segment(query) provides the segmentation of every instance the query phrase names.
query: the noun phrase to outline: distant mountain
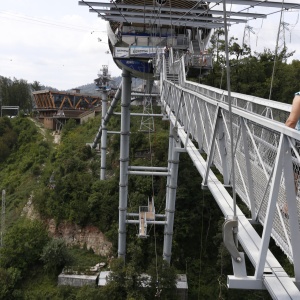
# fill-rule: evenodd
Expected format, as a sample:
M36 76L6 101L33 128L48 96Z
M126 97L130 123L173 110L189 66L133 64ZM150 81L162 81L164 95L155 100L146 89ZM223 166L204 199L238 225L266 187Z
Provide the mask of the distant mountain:
M91 84L87 84L80 86L76 87L76 89L80 89L80 93L84 94L86 93L95 95L99 95L99 91L97 91L97 87L96 87L95 83L89 83ZM110 86L113 88L118 88L122 80L122 77L120 76L116 77L111 77L112 81L110 82ZM133 78L132 81L132 87L133 89L143 84L144 80L137 78ZM70 89L69 91L71 91Z
M85 94L85 93L94 95L99 96L99 92L96 87L95 83L91 83L87 84L75 87L76 88L66 90L66 92L75 92L72 90L76 89L80 89L80 93ZM117 89L122 81L122 76L117 76L119 77L111 77L112 81L110 83L111 87ZM143 83L143 80L138 78L133 78L132 81L132 88L134 89L139 86ZM63 91L56 88L49 86L44 85L40 85L40 90ZM10 84L14 81L10 79L0 75L0 80L5 78L9 80ZM29 88L31 83L29 83L28 82Z
M48 90L55 91L59 91L59 90L50 86L41 85L41 90Z
M79 86L73 89L79 89L81 94L87 94L85 93L90 94L99 95L99 91L96 91L97 87L96 87L95 83L89 83L91 84L87 84L80 86ZM71 91L70 89L69 91Z
M94 82L89 84L87 84L80 86L76 87L76 89L80 89L80 93L84 94L86 93L90 94L99 95L99 91L96 89L98 89ZM120 76L118 77L112 77L112 80L110 84L112 88L118 88L119 85L122 79L122 77Z

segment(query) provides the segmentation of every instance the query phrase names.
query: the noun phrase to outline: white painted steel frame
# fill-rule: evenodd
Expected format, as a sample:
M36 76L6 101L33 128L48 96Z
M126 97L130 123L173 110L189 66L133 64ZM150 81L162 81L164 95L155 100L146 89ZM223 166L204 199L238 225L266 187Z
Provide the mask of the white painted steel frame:
M268 146L274 157L280 157L284 151L278 148L279 141L274 140L271 145L268 139L264 140L264 135L278 138L282 136L284 140L291 139L300 140L300 134L281 123L267 118L252 112L236 107L232 107L232 111L235 117L234 153L240 176L243 176L242 168L246 176L241 181L244 188L246 197L245 201L252 213L252 219L248 221L239 210L238 216L239 222L239 230L238 237L240 242L256 269L256 276L240 279L234 276L229 277L229 287L238 288L267 288L272 296L277 299L300 299L299 291L280 265L267 249L271 232L267 232L273 223L273 218L268 217L272 212L258 218L261 213L261 203L256 203L253 191L253 184L256 180L254 172L253 162L259 166L262 174L267 182L263 198L269 199L268 204L275 202L273 214L277 211L277 219L284 223L280 214L279 207L276 203L279 191L283 192L293 190L293 162L299 163L299 155L295 154L296 158L291 156L291 146L285 152L285 162L291 162L278 169L275 165L267 166L264 160L264 147ZM222 151L214 151L213 140L222 134L217 135L219 123L223 123L227 139L224 145L228 146L230 142L228 131L228 106L222 90L223 97L219 97L220 90L187 82L183 71L184 62L182 61L172 68L178 75L180 85L167 81L165 74L162 74L162 101L173 125L178 127L178 133L183 132L184 138L179 134L183 146L193 159L194 154L189 151L189 146L192 147L192 140L196 140L198 144L198 149L193 145L199 160L200 150L205 150L208 155L208 159L200 173L204 179L207 172L207 184L211 191L216 188L216 181L210 182L212 172L206 168L210 163L209 158L213 156L215 162ZM297 225L298 217L297 213L289 220L291 231L291 242L289 242L289 235L283 223L283 234L286 240L284 245L280 245L281 241L280 236L273 232L272 234L276 241L287 254L291 260L297 259L295 266L296 279L299 283L299 269L298 265L300 252L298 248L300 244L299 229ZM250 96L238 94L236 98L236 106L243 101L247 104L245 108L252 108L259 105L262 112L268 117L282 113L288 114L290 106L282 105L253 97L255 101L251 102ZM255 236L253 226L249 223L258 219L268 228L264 232L264 239L262 244L260 237ZM233 215L232 204L230 211L226 208L228 204L215 197L226 218ZM295 191L287 194L287 203L294 203L295 210L289 206L293 211L297 212ZM205 90L205 95L189 90L189 85L193 85L193 90ZM270 183L278 188L278 193L274 189L270 192L268 187ZM221 111L221 122L216 122L216 116L220 115L219 110ZM230 160L227 156L227 165L230 166ZM243 158L237 160L237 154ZM217 165L222 174L222 167ZM220 159L224 165L224 157ZM222 184L218 182L218 190ZM260 134L256 133L258 127ZM215 99L210 94L216 95ZM292 182L289 187L287 182ZM271 274L266 276L266 271ZM284 183L281 179L285 177ZM197 163L193 160L196 167ZM215 121L212 120L215 115Z
M260 0L227 0L228 4L232 4L250 6L250 8L257 7L267 7L272 8L295 9L300 7L300 3L296 3L297 0L293 0L296 2L289 1L291 2L282 1L278 1ZM212 3L216 3L218 4L222 2L222 0L209 0L208 2ZM185 0L188 1L195 2L195 0Z
M163 15L159 15L159 20L165 20L169 22L170 22L170 18L172 19L175 24L178 18L182 18L182 21L192 21L194 22L199 20L204 21L214 21L218 22L222 21L222 18L218 17L207 16L207 14L204 15L199 17L196 15L190 15L186 14L183 16L176 14L167 14ZM129 12L131 11L122 11L122 15L126 16L126 20L128 16L141 20L137 22L140 23L142 18L144 21L144 16L147 19L155 17L153 12L151 13L139 12L135 11ZM103 9L103 10L98 9L97 11L100 15L98 15L105 19L109 17L114 18L116 17L114 16L120 16L120 11L116 10L109 10L109 12L108 16L101 15L102 14L108 13L108 10ZM248 23L246 19L244 19L228 18L228 22L244 23Z
M117 7L121 9L129 9L142 10L156 12L165 12L170 13L170 7L157 6L137 5L123 4L117 3ZM214 15L223 15L223 11L212 9L214 10L208 10L196 8L192 9L188 8L176 8L176 12L186 13L199 14L207 15L209 12ZM266 18L265 14L254 13L242 12L232 11L228 11L225 13L229 16L233 15L236 16L244 17L251 18L249 17L256 18ZM93 2L85 2L79 1L79 5L86 5L90 6L101 7L104 9L116 8L115 3ZM88 11L93 12L99 13L99 10L94 8Z
M91 2L79 1L79 5L85 5L91 7L90 12L97 12L99 17L107 21L141 23L151 23L153 20L153 16L148 13L136 12L135 9L143 9L145 12L145 7L141 8L141 5L125 5L126 10L120 11L122 4L116 3L109 5L102 2ZM207 9L205 13L198 14L193 12L192 16L190 11L185 12L184 15L176 15L172 18L171 16L164 18L164 15L159 14L159 21L160 25L169 25L184 26L208 28L215 28L226 27L226 22L239 23L246 23L247 19L245 13L240 15L237 11L234 16L244 17L244 19L231 19L229 14L226 13L226 18L225 23L221 22L224 20L219 17L210 17L214 14L213 10ZM256 5L272 7L278 7L279 3L269 1L266 5L264 1L244 1L238 0L236 4L255 6ZM299 8L299 5L287 3L280 6L286 9L293 8ZM108 9L98 10L94 8L94 6L110 8ZM261 16L257 15L252 17L250 13L248 17L257 18ZM219 11L216 11L216 15L221 15ZM176 12L176 6L172 9ZM210 18L211 22L207 22L208 18ZM119 10L113 9L115 8L119 8ZM138 17L140 13L142 17ZM219 4L222 1L218 0ZM262 16L264 19L265 15Z
M161 18L159 19L160 25L171 25L174 23L178 26L203 27L201 28L217 28L224 27L224 23L222 22L215 22L213 23L209 22L201 21L201 18L197 18L199 19L194 21L190 20L170 21L170 19L165 19ZM150 23L153 21L153 17L147 17L143 18L135 17L131 17L113 16L108 14L106 15L99 15L97 16L107 21L125 22L140 23Z
M228 276L228 285L230 288L251 289L267 289L274 299L300 299L300 293L293 281L287 274L273 255L269 250L267 250L266 257L266 262L264 266L264 270L265 274L259 278L252 276L248 276L243 278L232 276ZM260 251L261 239L248 220L241 211L237 207L237 213L239 224L238 238L241 245L246 252L252 264L256 267L260 259L259 253ZM233 215L233 202L231 197L221 182L217 178L210 169L207 185L226 218ZM186 150L200 174L203 178L207 168L207 163L200 154L198 149L189 138L186 146ZM186 131L183 126L177 123L179 136L182 143L185 143L187 138ZM176 123L176 118L167 102L164 102L173 127Z

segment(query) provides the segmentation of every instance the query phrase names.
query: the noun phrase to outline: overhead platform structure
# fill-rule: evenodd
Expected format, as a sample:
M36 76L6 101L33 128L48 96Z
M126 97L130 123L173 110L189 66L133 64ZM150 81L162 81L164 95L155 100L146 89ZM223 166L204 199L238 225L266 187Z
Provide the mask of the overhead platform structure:
M217 0L205 2L192 0L188 1L172 0L173 1L147 0L142 3L138 0L118 0L114 1L100 2L79 1L79 5L89 6L89 11L96 14L107 22L109 46L116 64L122 69L123 67L129 71L136 77L148 79L153 77L153 63L149 59L154 60L157 53L163 53L166 45L172 47L179 57L186 54L188 49L191 57L185 61L186 68L192 76L204 76L212 67L211 53L206 51L211 29L224 28L225 22L228 26L247 23L251 19L267 18L267 14L251 12L256 8L299 9L299 3L286 3L279 1L254 0L250 1L242 0L224 1L229 4L236 4L238 8L224 12L219 6L223 4L222 0Z
M185 80L187 68L185 55L176 55L175 50L179 50L183 43L178 43L178 36L185 41L189 34L182 36L176 31L176 40L167 58L156 50L153 62L154 77L160 80L160 91L163 114L170 123L168 158L165 170L143 167L139 170L131 170L129 164L129 142L130 122L131 76L139 75L125 66L122 67L121 130L119 208L119 237L118 256L125 259L126 253L126 224L140 224L140 235L147 235L145 228L145 218L142 224L140 211L135 213L127 213L128 176L167 176L167 188L165 214L159 216L162 221L157 221L157 213L153 222L164 226L164 237L163 256L166 261L171 262L173 228L175 215L176 191L180 153L187 152L204 181L198 187L209 189L227 220L224 226L224 242L231 255L234 274L228 276L228 288L247 289L267 289L273 299L300 299L300 233L299 229L300 211L300 190L295 188L294 177L300 178L300 157L294 145L300 142L300 133L283 125L290 111L290 105L231 92L218 89ZM129 12L145 11L145 18L157 22L156 15L165 13L172 17L168 20L162 16L161 21L181 28L186 24L190 26L201 26L202 31L198 36L194 34L189 45L196 41L205 42L209 35L203 36L204 29L225 28L252 18L266 18L268 14L255 14L252 9L263 7L277 10L300 9L300 3L296 1L265 1L231 0L209 1L209 5L199 1L172 1L172 8L167 1L146 1L144 6L138 1L125 0L108 3L79 1L80 4L89 6L91 11L98 13L99 17L109 21L109 36L114 25L117 30L121 19L126 23L140 22L141 16L134 16ZM289 277L276 258L268 249L271 236L286 255L294 267L295 278ZM227 191L226 187L234 187L234 191L248 207L251 214L250 218L246 217L236 204L234 197ZM255 270L254 276L247 274L245 261L247 255ZM213 164L223 176L222 183L210 168ZM259 223L263 226L263 233L260 237L252 225ZM226 4L236 4L234 11L226 12ZM111 47L120 42L120 38L116 37L110 39ZM238 252L235 237L244 251ZM113 8L120 11L119 15L109 13ZM166 43L172 38L172 32L164 38ZM107 13L96 11L99 7L107 9ZM191 4L189 8L181 6L182 2ZM223 16L218 5L223 4ZM124 44L124 48L130 48L129 42ZM141 41L135 36L133 43ZM189 14L194 10L202 10L193 14ZM126 53L132 59L130 49ZM234 168L237 175L233 176Z
M99 17L107 21L107 26L109 45L115 62L121 69L125 68L135 77L143 78L147 80L154 79L153 72L154 59L157 53L163 54L166 46L171 47L181 56L189 49L195 56L199 57L205 49L207 43L211 28L216 28L222 26L214 21L220 22L220 18L214 17L209 13L205 13L202 19L195 18L195 14L208 8L207 3L197 4L197 10L193 11L195 3L184 1L172 1L171 10L169 9L170 4L167 0L165 5L160 5L160 1L144 0L142 6L140 1L134 0L117 1L111 2L97 2L79 1L79 5L85 5L90 8L90 12L97 13ZM233 22L246 22L246 20L237 17L230 20ZM200 65L195 63L195 68L200 69Z

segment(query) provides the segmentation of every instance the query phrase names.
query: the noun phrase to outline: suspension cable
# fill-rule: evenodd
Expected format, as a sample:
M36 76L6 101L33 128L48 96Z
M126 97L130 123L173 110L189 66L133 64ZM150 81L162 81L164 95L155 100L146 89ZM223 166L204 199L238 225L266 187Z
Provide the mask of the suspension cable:
M155 221L154 223L154 237L155 255L155 262L156 272L156 276L157 290L158 288L159 277L158 272L158 260L157 249L156 230ZM150 156L150 161L151 167L153 167L152 148L151 136L150 125L148 129L148 133ZM151 198L152 196L151 202L154 198L154 176L152 173L151 179L151 183L152 193ZM150 89L150 82L148 78L148 83L149 93L151 92ZM152 209L154 204L152 201ZM153 99L149 100L152 101L152 100Z
M233 125L232 112L231 94L230 73L229 55L228 42L228 32L226 14L226 0L223 0L224 21L225 41L225 53L226 59L227 79L228 99L229 115L229 119L230 127L229 125L230 133L230 144L231 158L232 180L232 186L233 206L233 210L235 219L237 214L236 209L236 200L235 179L235 168L234 159L233 132L233 128L232 123Z
M279 25L277 35L276 45L275 50L275 54L272 73L271 80L271 82L269 94L269 101L271 98L273 86L274 77L275 73L275 69L278 56L278 47L280 31L283 15L283 8L284 0L282 0L282 7L280 17Z
M203 228L204 204L204 191L202 188L202 199L201 216L201 224L200 241L200 250L199 267L198 285L198 300L200 300L201 282L202 263L202 258L203 240Z

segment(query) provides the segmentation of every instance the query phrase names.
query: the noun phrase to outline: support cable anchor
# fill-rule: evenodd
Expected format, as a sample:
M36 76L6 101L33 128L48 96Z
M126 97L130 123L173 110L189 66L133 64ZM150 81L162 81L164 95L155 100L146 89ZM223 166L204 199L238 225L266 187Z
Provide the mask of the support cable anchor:
M231 255L233 259L237 262L242 262L242 258L237 248L234 235L236 234L235 231L237 231L238 225L238 221L234 219L227 219L223 224L222 228L222 232L223 240L225 246Z

